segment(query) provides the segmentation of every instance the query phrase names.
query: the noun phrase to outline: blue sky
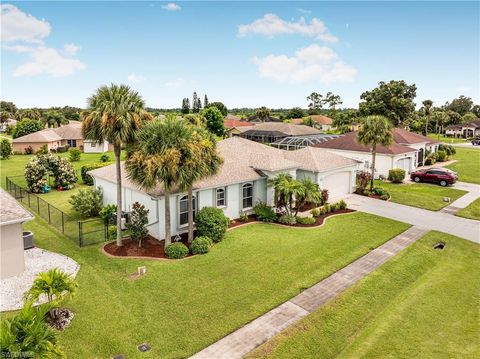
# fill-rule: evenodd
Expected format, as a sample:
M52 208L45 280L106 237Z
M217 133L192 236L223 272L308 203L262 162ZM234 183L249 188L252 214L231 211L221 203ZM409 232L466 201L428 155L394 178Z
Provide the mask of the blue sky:
M331 91L341 96L346 106L357 107L361 93L376 86L378 82L402 79L417 85L417 103L429 97L437 105L463 94L479 102L479 2L177 2L151 2L2 2L1 99L13 101L20 107L41 107L71 105L83 107L86 99L99 85L111 83L127 83L140 92L150 107L180 107L182 97L190 97L195 89L200 96L207 92L210 101L222 101L229 107L307 107L306 96L313 91L323 93Z

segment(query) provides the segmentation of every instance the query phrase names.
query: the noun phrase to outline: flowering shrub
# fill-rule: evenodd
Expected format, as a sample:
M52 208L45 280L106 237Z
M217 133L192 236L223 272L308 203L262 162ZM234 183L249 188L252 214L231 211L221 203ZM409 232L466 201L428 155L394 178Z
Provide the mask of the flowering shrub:
M72 165L64 158L51 154L45 155L35 155L27 164L25 168L25 177L27 184L29 190L34 193L43 193L44 187L47 183L46 178L46 174L49 172L53 174L55 183L55 187L61 187L64 189L71 189L77 181L77 175Z

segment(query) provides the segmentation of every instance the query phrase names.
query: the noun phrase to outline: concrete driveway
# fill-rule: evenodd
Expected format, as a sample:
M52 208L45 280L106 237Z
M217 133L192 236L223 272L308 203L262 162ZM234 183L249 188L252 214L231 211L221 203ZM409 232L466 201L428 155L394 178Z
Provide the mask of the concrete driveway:
M414 225L422 228L444 232L450 234L478 243L480 243L480 221L473 220L455 216L445 212L436 212L386 201L384 201L354 194L351 194L345 198L349 208L368 213L389 218ZM460 199L454 202L458 202Z

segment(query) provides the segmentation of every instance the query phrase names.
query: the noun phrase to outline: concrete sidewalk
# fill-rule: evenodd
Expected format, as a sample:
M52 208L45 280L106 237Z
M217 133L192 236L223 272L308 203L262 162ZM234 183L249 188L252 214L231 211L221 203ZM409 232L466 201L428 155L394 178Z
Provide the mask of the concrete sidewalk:
M411 227L411 228L387 242L340 270L286 302L277 307L223 338L191 357L197 359L232 359L241 358L265 342L312 312L356 283L402 250L422 237L429 230L418 227Z
M349 208L389 218L431 230L435 230L448 233L480 244L480 221L458 217L451 214L440 211L436 212L386 201L366 197L354 194L351 194L345 199L348 204Z

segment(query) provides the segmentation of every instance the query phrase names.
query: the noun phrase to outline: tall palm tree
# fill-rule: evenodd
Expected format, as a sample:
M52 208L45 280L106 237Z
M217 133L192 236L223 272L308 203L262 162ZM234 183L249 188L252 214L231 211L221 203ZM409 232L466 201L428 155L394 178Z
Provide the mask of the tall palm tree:
M392 142L391 123L385 116L373 115L365 117L362 121L362 126L358 133L358 141L363 144L371 146L372 160L370 187L372 191L374 184L373 182L374 178L376 159L376 151L377 145L389 146Z
M306 177L302 179L301 178L300 182L303 187L303 194L299 199L298 197L298 202L296 206L297 212L304 205L308 203L320 204L322 199L321 191L318 184L313 181L310 178Z
M167 115L166 120L154 120L144 126L138 133L138 140L132 154L127 158L126 165L126 170L129 178L143 188L150 191L161 183L163 186L165 206L165 248L171 243L171 224L170 195L172 190L184 183L188 180L186 171L182 169L187 161L191 159L193 127L184 120L177 119L175 115Z
M268 180L268 185L274 187L274 201L276 206L284 209L285 215L292 215L297 213L294 213L294 202L299 199L305 197L305 189L301 182L293 178L290 174L286 173L280 173L275 177Z
M423 102L422 101L425 118L425 136L429 135L428 134L429 118L431 114L431 110L433 105L433 101L431 100L425 100Z
M122 247L121 218L122 207L121 174L121 167L120 158L122 145L132 143L135 137L136 131L140 129L145 121L151 120L152 116L145 110L145 102L139 94L125 85L118 85L112 84L109 86L103 86L97 89L93 95L88 98L88 109L82 113L82 131L85 139L101 142L105 140L113 145L116 165L117 197L117 245Z

